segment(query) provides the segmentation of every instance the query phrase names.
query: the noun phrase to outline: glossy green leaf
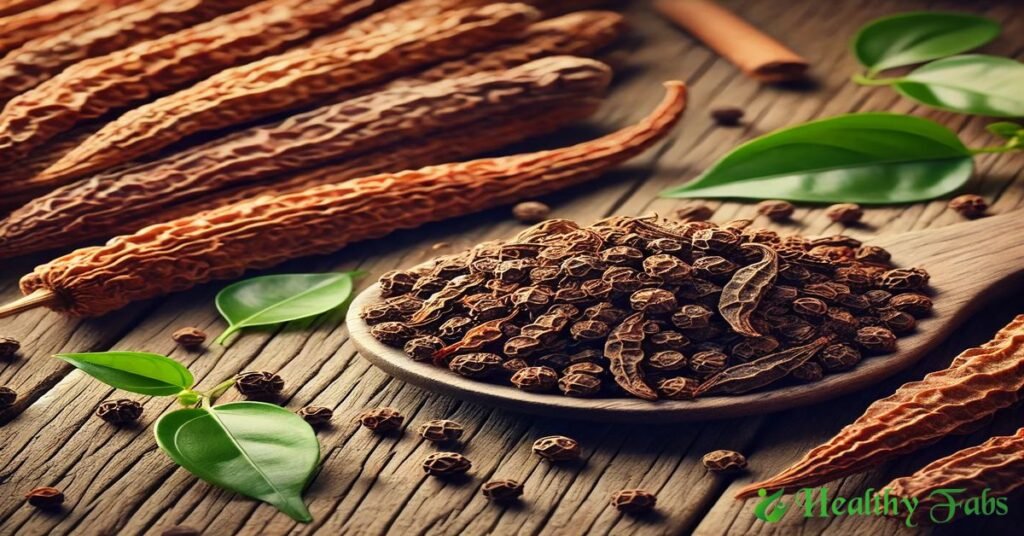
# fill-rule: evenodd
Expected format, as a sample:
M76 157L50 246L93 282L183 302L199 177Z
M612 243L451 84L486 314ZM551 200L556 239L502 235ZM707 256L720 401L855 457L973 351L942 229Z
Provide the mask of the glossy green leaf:
M69 363L103 383L118 389L151 396L172 396L192 387L194 379L188 368L165 356L150 353L118 351L109 352L58 354L56 357Z
M181 409L165 415L156 423L155 432L157 443L176 463L208 483L269 503L297 521L309 522L312 518L301 497L319 462L319 444L312 428L301 417L276 405L258 402L235 402L209 408Z
M919 117L886 113L859 113L839 116L795 126L770 133L737 147L700 176L686 185L663 192L663 197L777 199L811 202L852 202L870 204L906 203L940 197L962 186L972 174L971 153L951 131L936 123Z
M222 343L228 336L245 327L276 324L321 314L342 305L350 296L357 273L325 273L321 274L289 274L262 276L244 280L226 287L216 297L217 308L229 324L229 328L216 340Z
M1024 116L1024 64L1008 58L982 55L961 55L938 60L920 67L893 83L894 89L911 99L931 107L962 113L1001 117L1015 117Z
M1007 139L1019 136L1024 135L1024 125L1012 122L1003 121L992 123L986 126L986 130L992 134Z
M993 40L1000 32L1000 26L996 21L979 16L956 13L926 12L911 12L878 19L864 26L853 39L851 46L856 57L863 65L873 72L900 66L911 65L966 52Z

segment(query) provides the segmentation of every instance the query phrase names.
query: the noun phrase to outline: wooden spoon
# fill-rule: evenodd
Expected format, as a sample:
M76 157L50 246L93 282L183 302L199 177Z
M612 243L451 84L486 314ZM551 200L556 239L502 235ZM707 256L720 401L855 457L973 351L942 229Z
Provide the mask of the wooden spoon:
M515 411L601 421L660 422L723 418L766 413L819 402L867 387L915 363L983 305L995 297L1007 294L1019 284L1024 270L1024 211L934 229L875 238L868 243L886 248L898 266L917 266L929 271L935 306L933 316L921 320L915 333L899 339L897 353L867 358L851 371L830 375L812 384L798 385L735 396L708 397L690 401L648 401L624 398L587 399L566 397L559 394L534 394L521 391L509 385L490 384L461 377L444 368L414 361L398 349L387 346L374 339L359 314L364 307L380 300L379 287L374 285L362 292L349 308L346 320L353 342L364 357L391 375L431 391Z

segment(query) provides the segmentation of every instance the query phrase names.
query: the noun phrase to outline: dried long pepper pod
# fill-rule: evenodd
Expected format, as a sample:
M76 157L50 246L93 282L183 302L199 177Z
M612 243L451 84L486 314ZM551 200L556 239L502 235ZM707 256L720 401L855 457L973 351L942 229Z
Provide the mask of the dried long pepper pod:
M78 244L90 238L109 237L119 224L153 216L154 211L227 187L359 154L389 145L423 138L498 114L528 114L541 107L567 104L576 99L593 99L603 94L612 76L609 67L590 59L561 56L538 60L507 71L484 73L427 84L413 89L400 87L309 111L270 125L254 127L161 159L94 177L62 187L13 212L0 226L0 255L20 254L39 249ZM52 235L44 244L36 238L42 234Z
M1021 315L997 334L993 341L962 353L949 368L929 374L921 380L903 385L893 395L875 402L854 422L824 444L809 451L801 460L782 472L764 481L748 485L739 491L737 498L753 496L760 489L793 489L820 485L835 479L862 471L887 459L919 449L945 436L970 430L972 425L999 410L1018 402L1024 393L1024 315Z
M447 12L440 16L410 21L394 29L318 48L294 51L223 71L193 86L130 111L114 120L42 174L49 177L81 176L86 173L107 168L156 151L192 134L231 126L310 104L346 89L377 82L435 62L465 55L523 31L539 14L525 4L498 4Z
M622 15L607 11L590 11L575 13L534 23L523 34L522 39L458 59L447 61L412 75L399 78L379 87L364 88L329 100L337 103L374 91L418 85L484 72L509 69L540 58L557 55L591 55L609 44L620 35L624 28ZM292 191L313 185L326 184L370 174L416 168L438 163L454 161L497 149L518 141L550 132L562 125L590 116L593 103L584 99L557 109L545 107L536 111L533 122L514 116L495 116L502 121L489 121L442 134L447 139L445 144L435 142L436 137L396 145L374 156L378 165L366 157L349 167L335 167L318 174L325 179L308 181L301 187L272 188L275 192ZM15 166L0 172L0 206L19 206L35 197L74 180L73 176L44 177L39 174L101 128L100 124L76 127L73 131L60 135L45 146L35 149ZM239 200L230 195L223 201L219 195L195 200L199 208L166 204L160 212L147 214L142 220L128 220L108 230L108 235L132 232L148 224L165 221ZM267 185L247 190L241 199L249 198ZM429 153L420 152L425 142L432 146ZM520 128L519 135L511 127L511 122ZM345 170L365 170L355 174ZM297 183L290 179L280 182Z
M32 9L47 3L50 0L0 0L0 17L4 17Z
M584 119L593 114L599 104L599 99L579 99L572 102L533 109L531 114L498 115L416 140L410 140L345 160L339 163L322 166L288 175L224 190L151 213L138 220L128 221L111 231L129 233L148 225L167 221L255 198L264 195L277 195L302 191L313 187L339 183L356 178L383 173L414 169L440 163L455 162L502 148L517 142L553 132L564 126Z
M0 18L0 56L30 40L58 33L74 26L90 18L104 13L129 2L129 0L57 0L40 6Z
M919 500L916 512L930 512L934 506L948 504L948 496L934 491L941 489L951 490L958 489L966 490L962 496L981 496L985 489L991 497L1005 497L1024 486L1024 427L1011 436L996 436L977 446L966 448L929 464L911 475L894 480L882 488L894 496L902 498L915 498ZM957 512L953 509L941 509L935 512L942 521L944 515L954 516Z
M279 52L288 46L324 31L338 27L393 2L389 0L266 0L157 39L147 41L98 57L87 59L71 66L34 88L11 99L0 114L0 161L11 162L79 123L180 88L236 65Z
M256 2L258 0L179 0L171 2L164 0L141 0L90 18L63 32L29 41L0 60L0 103L34 87L58 73L68 66L88 58L104 55L138 43L172 33Z
M0 309L0 318L34 306L46 305L73 315L97 316L121 307L131 302L189 288L206 281L236 277L246 270L272 266L289 259L334 251L356 241L380 237L394 231L478 211L565 188L592 179L641 152L662 138L680 118L685 107L685 86L680 82L668 82L666 98L650 116L637 124L588 142L555 150L441 165L391 174L377 175L281 196L269 196L146 228L132 235L118 237L103 246L81 249L37 268L20 282L27 297Z

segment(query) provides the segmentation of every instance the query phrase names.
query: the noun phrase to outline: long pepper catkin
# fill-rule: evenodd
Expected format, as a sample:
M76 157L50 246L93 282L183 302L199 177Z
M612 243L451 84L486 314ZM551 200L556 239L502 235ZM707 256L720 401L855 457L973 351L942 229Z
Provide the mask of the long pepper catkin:
M122 234L131 233L148 225L164 222L267 195L280 195L376 174L397 172L442 163L455 162L494 151L515 143L553 132L564 126L590 117L601 102L596 98L575 98L550 106L531 108L529 112L498 115L413 140L407 140L336 163L237 187L217 191L210 195L187 201L146 214L136 220L126 221L111 229L109 234Z
M23 292L31 295L17 304L0 309L0 316L44 304L80 317L100 315L138 300L183 290L206 281L236 277L247 270L272 266L288 259L335 251L353 242L384 236L393 231L474 212L561 189L589 180L643 151L662 138L680 118L685 107L685 86L680 82L668 82L666 98L652 114L635 125L597 139L561 149L436 166L390 174L382 174L280 196L267 196L139 230L133 235L117 237L104 246L85 248L38 267L20 281Z
M949 435L968 431L980 420L1019 401L1024 393L1024 314L1002 329L991 342L963 353L946 369L929 374L921 380L903 385L892 395L871 404L862 416L825 443L809 451L800 461L769 479L749 485L739 491L737 498L754 496L759 489L795 489L820 485L835 479L865 470L881 462L918 449Z
M68 66L88 58L101 56L141 42L172 33L256 2L256 0L140 0L88 19L64 32L30 40L0 59L0 103L34 87L55 75Z
M531 24L520 40L501 45L491 50L476 52L464 58L447 61L414 74L396 79L382 86L362 88L331 98L329 102L339 102L375 91L425 84L481 72L509 69L540 58L557 55L590 55L600 50L615 40L624 30L622 15L606 11L589 11L571 14ZM75 180L75 175L46 176L40 174L98 130L103 125L93 125L83 134L82 127L61 135L45 146L38 148L9 169L0 172L0 200L0 206L19 206L35 197ZM499 139L472 139L457 135L452 138L457 147L435 146L439 158L424 159L418 156L407 160L402 155L417 151L418 147L397 146L378 156L386 166L376 167L360 163L356 168L364 167L374 173L408 169L465 158L502 147L510 143L551 131L554 125L565 124L587 116L570 109L559 112L545 111L544 123L525 128L521 136L506 135ZM192 213L187 207L183 213L178 207L168 205L161 213L148 214L141 222L148 224L169 220L162 213L185 215ZM110 235L134 231L144 226L139 221L125 220L108 231ZM214 198L198 203L202 207L223 206ZM396 167L401 161L407 161L408 165ZM345 175L346 180L359 175ZM511 134L508 129L502 128L503 133Z
M493 4L477 8L452 11L437 17L409 21L393 30L337 43L318 49L294 51L224 71L191 87L125 113L44 172L44 176L76 176L110 167L156 151L190 135L235 125L306 105L346 89L379 82L425 65L470 53L523 31L539 14L525 4Z
M1024 427L1011 436L995 436L980 445L961 450L931 463L909 476L895 479L881 489L899 498L915 498L920 501L916 511L924 513L924 518L928 517L927 513L935 506L948 503L948 495L933 492L941 489L950 490L961 489L966 491L954 495L962 498L979 497L987 490L988 497L1005 497L1024 486ZM946 515L954 516L965 512L942 509L934 512L938 517L937 521L942 522Z
M0 17L4 17L29 10L40 6L47 3L50 0L0 0Z
M180 88L236 65L279 52L288 46L327 30L338 27L393 2L393 0L266 0L157 39L143 42L102 56L87 59L70 66L34 88L11 99L0 114L0 161L11 162L79 123Z
M481 73L409 88L402 87L381 91L348 101L311 110L269 125L254 127L155 161L92 177L54 190L10 214L0 225L0 256L77 244L91 238L108 237L124 222L147 217L166 207L228 187L362 153L407 140L415 140L498 114L529 114L536 108L601 96L610 82L611 70L600 62L565 55L538 60L506 71ZM46 242L38 240L39 235L51 237Z
M54 34L68 29L92 17L100 15L130 1L128 0L57 0L34 8L19 12L0 18L0 56L30 40Z

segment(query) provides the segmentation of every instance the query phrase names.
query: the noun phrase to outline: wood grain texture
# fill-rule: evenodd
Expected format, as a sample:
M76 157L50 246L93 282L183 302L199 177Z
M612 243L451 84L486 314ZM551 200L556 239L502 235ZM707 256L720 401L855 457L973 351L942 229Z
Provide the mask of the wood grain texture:
M822 404L765 416L667 426L595 424L564 420L558 415L528 417L432 394L389 377L359 357L339 316L244 334L233 346L194 354L175 349L169 335L176 329L191 324L214 334L224 328L212 305L216 284L86 322L67 320L42 310L0 321L0 334L23 340L26 348L15 360L0 363L0 381L27 395L0 423L0 534L155 534L178 523L193 526L205 534L639 534L907 534L899 520L861 517L805 520L797 515L768 526L753 517L754 501L733 501L736 488L785 466L853 420L873 400L891 393L899 384L946 365L962 348L983 342L1020 310L1024 293L1001 294L914 367L874 387ZM557 216L590 222L608 214L669 213L687 202L655 198L658 191L691 178L739 142L770 130L815 118L852 111L889 110L931 117L955 129L968 146L989 145L984 120L919 108L886 89L857 87L847 81L856 66L845 46L855 28L874 17L910 9L971 9L1004 22L1003 36L982 51L1021 58L1023 23L1013 2L985 2L971 5L917 1L823 2L803 0L786 3L730 0L723 2L812 61L815 89L761 87L639 4L628 9L633 35L610 59L618 63L618 81L594 124L604 132L638 119L661 95L660 80L685 79L692 89L690 115L669 140L599 182L546 198ZM270 508L208 486L173 465L153 444L151 426L169 402L146 398L143 419L136 428L116 429L91 416L96 405L114 392L47 357L57 351L111 349L163 352L190 365L204 388L244 369L276 370L287 380L284 404L292 410L312 403L335 408L335 426L320 432L324 463L308 494L315 522L299 526ZM459 251L481 240L512 235L522 228L505 211L496 210L353 246L335 255L290 263L276 272L359 269L369 272L361 288L390 268L414 265L440 253ZM908 474L949 453L1019 429L1024 409L1008 410L973 435L945 440L921 452L831 484L832 491L850 496ZM467 427L463 453L475 463L469 482L445 483L423 477L418 463L436 448L420 440L411 429L429 418L453 418ZM964 223L940 202L868 209L864 225L848 232L874 243L891 234ZM982 156L968 190L986 196L997 215L1024 208L1024 158ZM544 463L528 452L532 440L556 432L580 440L586 463L561 468ZM387 404L404 411L410 429L398 437L378 437L352 424L362 409ZM608 507L609 494L626 487L645 487L659 495L658 515L639 519L623 516ZM977 519L935 529L936 533L1014 533L1024 521L1019 496L1006 517ZM709 476L700 464L702 454L720 448L739 450L750 458L750 473L724 478ZM479 496L479 485L491 478L518 478L527 486L523 504L502 509ZM46 516L24 505L22 493L39 484L60 486L68 497L66 511ZM823 216L821 207L800 206L791 225L771 225L782 231L830 235L843 230ZM16 277L45 258L19 259L0 268L0 301L17 296ZM744 107L748 118L741 128L716 128L703 111L728 104ZM756 215L754 204L714 201L715 222ZM593 136L571 131L556 141L561 144Z

